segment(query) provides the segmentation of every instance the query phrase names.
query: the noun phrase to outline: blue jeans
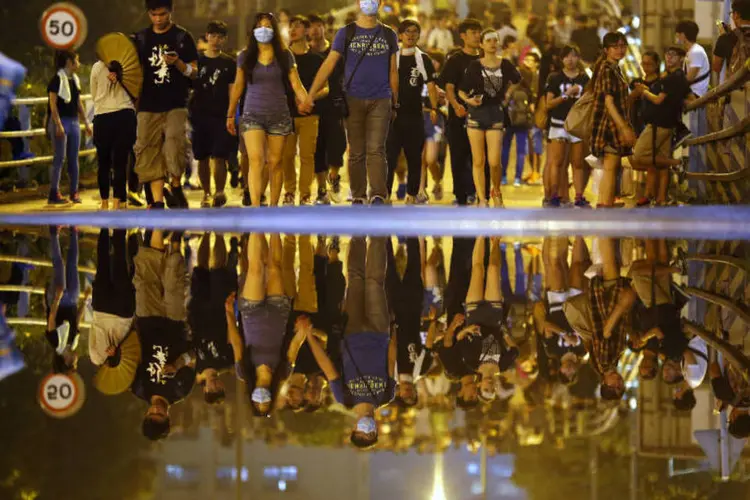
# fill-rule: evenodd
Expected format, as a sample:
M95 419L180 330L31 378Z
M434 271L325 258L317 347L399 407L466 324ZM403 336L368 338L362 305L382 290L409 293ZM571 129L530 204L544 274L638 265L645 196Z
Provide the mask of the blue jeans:
M50 308L57 287L62 287L64 291L60 304L61 307L77 307L80 291L80 283L78 263L79 249L79 237L77 231L72 231L67 258L67 263L64 264L57 229L50 230L50 254L53 266L53 279L48 286L47 295L47 304Z
M528 133L528 129L515 128L509 127L503 136L503 142L501 162L502 162L502 175L504 179L507 178L509 160L511 144L514 136L516 139L516 180L521 180L523 173L527 151Z
M52 164L50 168L50 199L59 193L59 187L62 171L63 164L67 157L68 173L70 184L70 195L78 193L79 183L79 166L78 157L80 145L80 125L77 117L61 117L64 133L63 137L56 137L56 126L52 120L49 121L48 128L48 132L54 148L54 155Z

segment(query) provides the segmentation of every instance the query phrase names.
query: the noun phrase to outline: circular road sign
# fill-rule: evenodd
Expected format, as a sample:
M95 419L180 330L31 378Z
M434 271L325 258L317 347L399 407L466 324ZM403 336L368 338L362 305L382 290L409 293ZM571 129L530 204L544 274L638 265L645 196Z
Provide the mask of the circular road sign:
M82 378L76 373L66 374L56 373L52 373L43 378L39 386L38 398L42 409L47 415L57 418L66 418L72 416L79 411L82 406L85 399L85 389Z
M65 2L61 2L54 4L44 11L40 20L40 29L42 38L49 47L58 50L74 49L83 44L87 35L87 21L85 16L81 10L75 5Z

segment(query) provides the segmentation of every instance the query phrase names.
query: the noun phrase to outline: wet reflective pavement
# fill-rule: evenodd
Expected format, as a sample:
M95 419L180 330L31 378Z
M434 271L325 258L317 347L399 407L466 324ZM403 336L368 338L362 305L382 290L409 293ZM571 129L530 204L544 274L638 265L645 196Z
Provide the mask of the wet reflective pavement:
M46 227L30 227L0 232L0 295L5 321L0 340L0 396L3 452L0 459L0 498L100 499L105 498L260 498L343 499L750 498L744 483L749 400L750 242L581 237L498 238L305 236Z

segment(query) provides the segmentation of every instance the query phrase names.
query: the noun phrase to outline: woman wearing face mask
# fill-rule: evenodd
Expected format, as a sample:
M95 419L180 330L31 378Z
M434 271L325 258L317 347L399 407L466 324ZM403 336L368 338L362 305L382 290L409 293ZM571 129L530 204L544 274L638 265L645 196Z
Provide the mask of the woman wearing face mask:
M481 46L485 54L478 60L472 61L467 69L459 89L459 95L469 106L467 122L468 137L471 145L473 178L480 206L490 206L486 196L485 159L489 163L492 188L491 197L495 208L504 207L501 190L501 156L503 131L505 127L505 115L503 107L508 87L512 84L520 83L520 74L510 61L498 57L498 38L496 30L488 29L481 34Z
M280 380L285 378L288 366L284 358L284 341L287 323L291 310L291 299L285 294L281 268L282 254L281 236L277 234L270 236L270 247L264 234L251 234L247 243L246 271L238 304L242 329L242 334L238 329L234 307L227 306L228 337L233 349L237 377L246 382L254 416L268 416L273 408ZM227 300L231 305L234 300Z
M568 189L568 160L572 164L574 173L574 185L576 194L575 207L586 208L591 206L583 196L589 178L589 167L584 164L584 146L582 140L567 133L564 127L565 119L576 101L580 98L589 80L585 72L581 71L579 49L573 45L566 45L559 54L564 68L558 73L551 74L546 84L546 100L550 118L548 156L548 166L544 171L545 198L549 207L560 207L562 198L567 198L568 193L560 192Z
M240 121L240 131L250 158L250 174L251 204L255 207L259 206L269 178L271 185L271 206L277 206L280 199L283 179L281 160L285 138L293 132L293 123L289 108L290 96L294 96L301 114L307 114L310 110L298 104L305 102L308 95L300 80L293 54L288 49L281 39L277 22L272 14L262 13L256 16L253 32L246 50L239 55L237 72L227 115L227 128L233 135L237 134L234 118L239 100L246 90L246 95Z

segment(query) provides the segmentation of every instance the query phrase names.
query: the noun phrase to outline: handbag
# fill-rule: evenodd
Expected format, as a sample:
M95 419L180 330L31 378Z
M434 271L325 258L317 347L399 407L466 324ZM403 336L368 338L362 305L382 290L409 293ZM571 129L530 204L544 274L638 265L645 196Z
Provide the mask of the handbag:
M346 98L346 93L357 71L373 44L375 39L382 33L382 24L378 24L378 29L372 36L356 63L343 88L343 96L333 100L334 105L340 112L342 117L347 118L349 115L349 110ZM345 51L349 50L349 44L346 45Z
M593 118L594 96L593 92L585 92L582 96L572 107L566 118L564 125L565 130L571 135L580 139L586 142L590 140L592 134L593 124Z

